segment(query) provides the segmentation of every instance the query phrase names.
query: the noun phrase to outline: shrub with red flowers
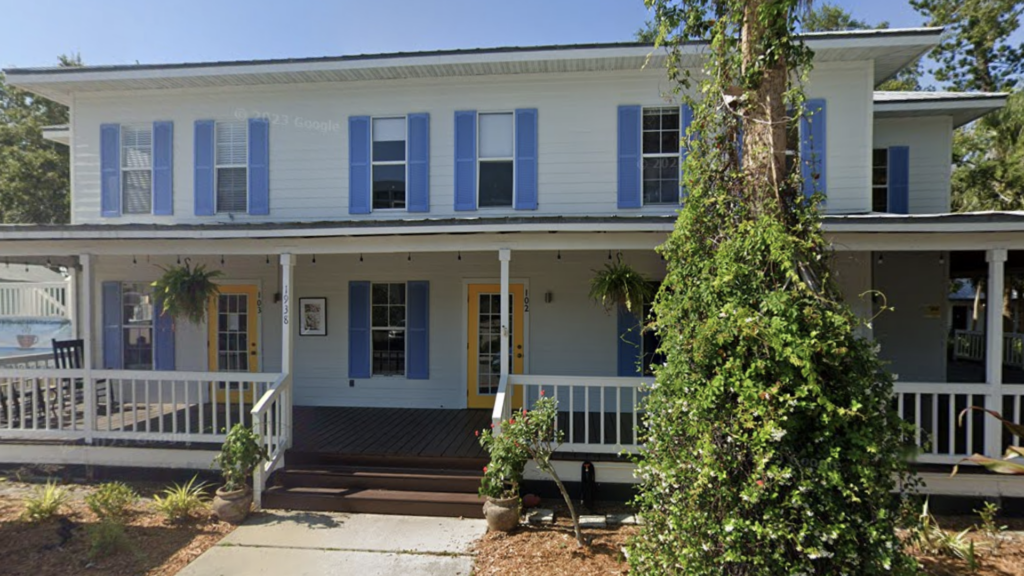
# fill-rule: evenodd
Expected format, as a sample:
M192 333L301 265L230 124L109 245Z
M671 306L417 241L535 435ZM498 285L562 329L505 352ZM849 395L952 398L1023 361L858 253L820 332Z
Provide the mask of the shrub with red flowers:
M490 463L482 469L484 474L479 491L480 496L501 499L518 497L519 489L526 463L529 457L525 450L520 446L507 434L495 434L493 429L486 429L481 432L476 432L481 446L490 454ZM502 425L503 432L513 425L511 421Z
M566 489L551 462L551 457L563 441L563 432L556 429L557 401L545 397L542 390L541 398L535 402L532 410L523 409L501 423L500 434L495 435L492 430L485 430L480 436L481 445L492 455L490 465L484 469L485 474L480 491L481 495L496 497L495 494L502 494L500 488L514 486L516 495L527 460L533 460L539 470L549 475L558 487L570 512L578 544L585 547L585 542L580 529L578 516Z

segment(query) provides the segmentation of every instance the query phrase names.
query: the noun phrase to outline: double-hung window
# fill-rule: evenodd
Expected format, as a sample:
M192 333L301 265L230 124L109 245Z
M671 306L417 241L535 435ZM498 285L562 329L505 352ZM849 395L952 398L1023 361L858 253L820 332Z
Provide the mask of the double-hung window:
M514 113L481 113L478 120L479 146L478 154L479 170L479 192L478 207L512 207L514 200Z
M153 180L153 134L151 125L123 125L121 129L121 148L122 212L126 214L152 214Z
M245 213L248 207L248 124L244 121L216 122L215 131L215 169L216 213Z
M889 152L887 148L874 149L872 155L872 195L871 199L873 212L889 212L889 207L888 195L889 191L888 156Z
M643 187L643 204L679 204L681 176L680 169L680 107L659 107L657 108L644 108L642 121Z
M373 118L372 123L372 204L373 210L388 209L404 209L406 205L406 183L407 177L406 166L406 128L407 124L405 116L396 118Z
M122 307L121 322L123 354L123 367L128 370L152 370L154 365L154 301L150 284L145 282L124 282L121 287L121 297Z
M373 283L371 289L371 325L372 359L371 370L373 375L404 376L406 371L406 283Z

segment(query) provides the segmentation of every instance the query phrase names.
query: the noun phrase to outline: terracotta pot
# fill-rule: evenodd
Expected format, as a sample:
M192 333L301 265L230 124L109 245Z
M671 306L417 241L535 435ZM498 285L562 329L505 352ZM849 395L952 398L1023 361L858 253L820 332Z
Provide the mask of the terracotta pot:
M518 497L498 499L487 497L483 510L487 523L489 531L494 531L509 532L516 528L519 524L520 516L520 503Z
M21 334L16 336L16 338L20 348L27 349L33 347L38 341L38 336L30 334Z
M235 524L241 523L246 518L250 511L253 499L253 495L250 487L245 487L244 489L232 491L226 491L222 488L217 490L212 503L212 511L220 520Z

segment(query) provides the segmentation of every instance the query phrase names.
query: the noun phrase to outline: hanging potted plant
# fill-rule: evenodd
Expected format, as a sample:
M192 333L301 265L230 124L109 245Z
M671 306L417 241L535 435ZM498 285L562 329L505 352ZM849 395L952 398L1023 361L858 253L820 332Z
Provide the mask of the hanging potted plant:
M653 299L655 291L650 279L623 261L621 254L618 254L616 260L605 265L604 269L597 271L591 281L590 298L602 305L609 312L619 305L624 306L629 312L638 317L642 314L643 305Z
M250 511L254 495L249 485L249 479L257 466L268 457L267 451L251 428L237 423L228 433L219 455L215 458L215 462L220 465L224 482L223 486L216 491L212 506L213 513L223 521L236 524L244 520Z
M165 272L160 278L152 283L155 295L162 303L161 314L168 314L176 318L181 318L198 325L204 321L209 300L220 291L213 280L223 274L218 270L209 270L201 263L192 268L190 260L186 258L184 264L161 268Z

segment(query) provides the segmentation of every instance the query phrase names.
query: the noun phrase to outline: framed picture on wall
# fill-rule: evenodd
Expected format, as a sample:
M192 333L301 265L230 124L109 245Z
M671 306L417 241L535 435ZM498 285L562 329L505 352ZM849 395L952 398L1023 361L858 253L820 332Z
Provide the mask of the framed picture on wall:
M299 302L300 308L300 336L327 336L327 315L326 298L300 298Z

